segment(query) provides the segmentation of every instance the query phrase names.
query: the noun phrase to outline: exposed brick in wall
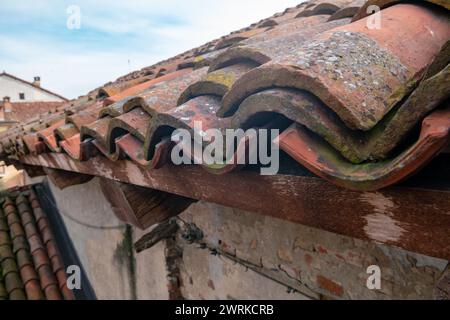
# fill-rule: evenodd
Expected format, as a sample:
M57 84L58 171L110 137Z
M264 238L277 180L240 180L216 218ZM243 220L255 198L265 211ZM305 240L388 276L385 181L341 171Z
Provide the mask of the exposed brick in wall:
M251 213L207 203L197 203L180 216L185 221L194 223L203 231L203 241L208 245L190 244L178 234L175 242L161 241L151 248L136 255L137 299L166 299L171 298L202 299L251 299L318 299L322 298L349 299L435 298L448 299L450 290L448 262L373 243L358 240ZM96 225L103 228L90 228L63 217L71 237L98 297L108 299L129 299L132 295L125 263L117 264L114 259L117 245L123 243L123 229L104 229L117 224L109 204L102 196L96 178L89 183L60 191L51 186L60 211L90 225ZM368 290L366 286L367 277L366 268L373 264L379 265L382 272L381 290ZM135 229L133 233L133 243L141 238L146 232Z
M207 203L200 203L191 206L182 216L183 220L195 223L204 233L204 242L210 248L214 248L233 258L241 264L248 266L269 278L312 298L359 299L432 299L435 295L435 289L449 261L441 260L370 242L362 241L256 214ZM366 268L374 264L381 268L381 290L369 290L366 285L369 275ZM198 265L183 265L182 279L188 273L194 273ZM209 275L203 274L205 287L211 287ZM183 253L183 263L187 260L192 261L193 257L188 257ZM196 250L189 250L190 254L195 254ZM224 292L222 298L226 298L226 292Z
M303 300L310 298L296 291L288 289L285 285L268 277L241 263L238 263L222 254L214 254L209 250L190 243L182 242L183 252L183 262L180 266L182 281L181 291L186 299L229 299L233 300L240 299L276 299Z
M316 280L318 286L322 289L337 297L342 297L343 295L344 290L342 284L339 283L335 281L331 280L326 277L321 275L317 275Z
M179 266L182 258L182 250L177 244L174 238L169 238L164 240L165 244L165 255L167 274L167 285L169 297L170 300L182 300L184 299L180 289L181 285L180 274Z
M435 298L439 300L450 300L450 265L449 263L446 270L438 281L436 286L435 289Z

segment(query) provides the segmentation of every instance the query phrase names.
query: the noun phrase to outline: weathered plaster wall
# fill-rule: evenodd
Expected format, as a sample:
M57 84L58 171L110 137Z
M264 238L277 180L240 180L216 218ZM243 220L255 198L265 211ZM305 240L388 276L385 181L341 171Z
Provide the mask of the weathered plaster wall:
M228 258L212 255L207 251L183 244L182 291L188 296L211 298L226 298L228 294L236 294L238 298L245 298L258 293L245 289L248 282L254 283L254 277L250 274L237 271L230 272L222 260L234 259L313 298L384 299L432 299L435 285L449 261L424 256L379 244L362 241L256 214L208 203L200 202L191 206L181 217L186 222L193 222L205 234L203 241L209 249L216 249L227 254ZM368 277L367 266L378 265L381 269L381 290L369 290L366 285ZM261 283L253 285L263 292L266 284L270 282L261 278ZM210 291L210 281L217 287L225 290ZM219 277L223 270L225 279ZM233 281L238 276L239 282ZM258 297L265 296L262 292ZM190 283L193 278L194 286Z
M165 274L164 247L163 243L135 257L134 270L130 263L130 245L125 225L114 216L110 205L104 197L100 189L97 178L88 183L61 190L49 183L59 210L64 220L68 231L94 290L99 299L167 299L167 294ZM132 229L132 243L140 236L141 231Z
M271 280L256 272L227 258L213 255L207 250L199 249L192 245L181 244L183 251L183 262L181 267L182 283L181 291L183 296L187 299L237 299L241 300L252 299L261 299L304 300L309 298L297 292L293 293L289 293L286 286Z
M141 253L135 254L136 264L137 299L146 299L167 300L169 296L167 288L166 267L165 253L166 247L164 242L160 242L153 247ZM136 241L147 232L136 229L134 229L134 241Z
M133 254L133 264L130 260L130 243L123 225L115 218L109 205L100 190L98 181L94 179L89 183L61 190L51 187L70 234L97 296L102 299L168 299L170 289L173 297L173 285L180 284L175 290L188 299L319 299L323 298L376 299L422 299L433 298L433 292L436 282L449 262L424 256L377 244L358 240L252 213L203 202L196 203L183 213L178 221L183 230L186 226L184 222L193 223L203 232L204 237L196 243L189 244L182 236L182 229L169 247L174 247L182 253L182 257L174 260L167 259L168 242L162 241L152 248L139 254ZM366 270L369 265L379 265L382 272L381 290L369 290L366 286L367 275ZM168 268L179 269L179 281L168 276ZM133 243L146 233L132 228Z

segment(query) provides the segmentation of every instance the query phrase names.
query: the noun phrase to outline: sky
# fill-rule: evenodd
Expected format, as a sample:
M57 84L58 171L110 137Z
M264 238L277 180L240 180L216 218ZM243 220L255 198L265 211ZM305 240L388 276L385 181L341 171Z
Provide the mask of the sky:
M229 0L225 1L203 0L149 0L105 1L18 0L3 2L0 14L0 72L4 71L29 81L35 76L40 76L42 86L70 99L75 98L132 71L137 70L195 47L239 29L303 2L302 0Z

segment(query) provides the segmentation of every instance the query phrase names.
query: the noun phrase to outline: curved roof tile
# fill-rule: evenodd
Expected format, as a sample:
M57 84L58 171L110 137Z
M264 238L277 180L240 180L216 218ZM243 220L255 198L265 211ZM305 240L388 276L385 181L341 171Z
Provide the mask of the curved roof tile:
M53 235L46 216L42 210L35 194L30 188L18 192L14 200L9 196L4 198L0 210L0 299L23 300L41 300L45 299L54 300L73 300L75 295L67 288L65 272L59 272L65 269Z
M112 161L127 159L156 170L169 161L169 155L175 144L169 137L174 130L183 128L195 133L194 120L202 121L203 129L217 128L223 131L230 128L277 128L283 131L277 142L293 158L316 174L346 188L362 190L374 190L400 181L419 169L445 148L449 137L448 109L443 108L450 95L449 73L450 23L447 1L433 0L412 5L387 0L361 1L337 0L324 1L318 0L305 3L170 59L127 75L104 87L93 91L99 93L95 100L91 94L76 101L40 122L35 120L0 134L1 154L18 159L25 153L38 154L45 152L65 152L72 158L83 161L100 153ZM364 10L374 3L382 8L382 28L378 30L368 28ZM225 174L243 167L223 162L203 167L214 174ZM233 158L239 149L247 153L251 136L238 142ZM183 145L186 154L195 160L198 155ZM420 136L415 130L421 122ZM407 20L409 28L402 28Z

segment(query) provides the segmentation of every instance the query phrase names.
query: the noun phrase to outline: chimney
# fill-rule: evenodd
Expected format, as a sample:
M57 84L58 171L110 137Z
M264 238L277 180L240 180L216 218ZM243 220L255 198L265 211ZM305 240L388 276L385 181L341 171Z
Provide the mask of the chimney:
M3 98L2 104L0 110L0 121L5 121L9 119L9 113L11 112L11 108L10 97L6 96Z
M6 96L4 97L3 98L3 108L5 112L11 112L12 110L11 102L10 101L10 97Z
M37 87L40 87L41 83L41 78L39 76L35 76L34 79L33 83L32 84Z

